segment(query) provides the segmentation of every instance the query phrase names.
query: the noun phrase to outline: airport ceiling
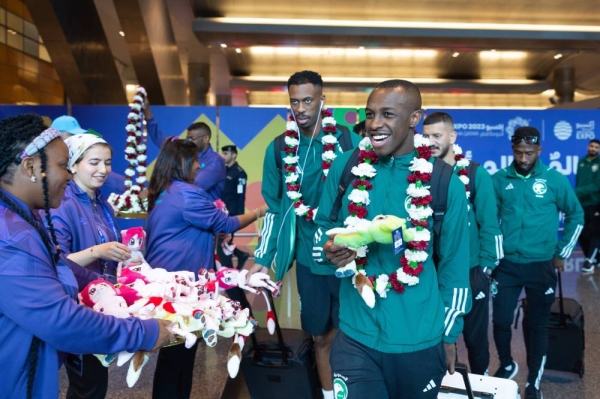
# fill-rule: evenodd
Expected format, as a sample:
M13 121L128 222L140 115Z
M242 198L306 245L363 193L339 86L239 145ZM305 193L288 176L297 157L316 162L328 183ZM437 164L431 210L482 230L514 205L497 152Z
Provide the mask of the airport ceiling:
M286 0L191 0L195 18L193 29L199 41L205 46L220 47L226 56L232 86L246 91L250 103L265 104L286 101L282 88L290 74L297 70L312 69L323 74L329 103L349 104L362 101L375 83L387 78L403 78L415 81L423 90L426 98L446 107L462 101L461 97L484 106L503 103L512 106L551 106L548 101L557 85L574 84L577 99L600 94L600 2L596 0L569 1L561 0L424 0L413 2L390 0L332 0L309 2Z
M224 104L262 106L287 106L286 81L292 73L307 68L323 75L328 106L364 106L369 92L381 80L403 77L414 82L422 89L424 105L430 107L551 107L550 100L560 103L574 94L576 107L586 103L592 108L600 108L600 0L424 0L418 1L382 0L331 0L307 2L284 0L101 0L87 1L57 0L23 0L31 14L72 104L122 104L130 97L124 88L142 84L147 88L154 104Z

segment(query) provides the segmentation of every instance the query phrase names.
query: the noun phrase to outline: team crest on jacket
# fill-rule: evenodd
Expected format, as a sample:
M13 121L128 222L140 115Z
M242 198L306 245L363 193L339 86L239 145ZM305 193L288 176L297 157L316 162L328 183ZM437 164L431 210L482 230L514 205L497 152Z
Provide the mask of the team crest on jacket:
M537 197L543 197L543 196L547 191L547 185L545 180L540 179L536 179L536 180L533 185L532 188Z
M596 164L592 165L591 168L592 172L597 172L599 168L600 167Z
M335 378L333 382L333 386L334 396L335 399L346 399L348 396L348 388L345 382L342 378Z

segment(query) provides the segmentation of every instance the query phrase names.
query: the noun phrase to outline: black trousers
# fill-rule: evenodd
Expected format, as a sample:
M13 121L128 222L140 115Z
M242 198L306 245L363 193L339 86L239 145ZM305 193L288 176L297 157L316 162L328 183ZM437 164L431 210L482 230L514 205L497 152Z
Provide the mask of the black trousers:
M249 255L243 251L236 247L233 252L233 254L227 255L225 254L221 245L223 240L222 241L221 236L217 237L217 242L216 251L219 257L222 266L225 267L233 268L233 264L232 255L235 255L238 259L243 255ZM232 243L234 235L233 234L229 243ZM236 267L240 270L240 266L239 261Z
M193 372L198 343L196 343L193 347L188 349L182 344L177 345L160 349L158 356L153 383L152 399L189 399L191 394L193 376Z
M493 300L493 333L500 361L500 367L506 367L513 361L511 350L512 325L514 318L514 312L517 306L519 296L525 287L528 308L530 335L530 343L527 364L529 372L527 382L539 387L548 345L548 324L550 313L550 308L555 299L557 277L552 261L534 262L523 264L501 260L500 264L496 269L494 276L498 284L498 291Z
M584 212L584 227L579 238L579 243L586 259L591 263L600 263L600 205L591 205L583 208Z
M332 368L334 392L338 393L337 397L351 399L363 399L367 398L382 399L433 399L437 398L442 379L446 371L446 358L442 342L429 348L407 353L383 353L367 347L347 336L342 331L338 330L334 339L330 357L330 363Z
M78 355L67 355L65 366L69 381L69 386L66 395L66 399L104 399L106 395L108 386L108 368L103 366L101 362L93 355L83 355L82 371L82 375L72 367L73 360L78 361Z
M481 267L477 266L470 269L470 281L472 300L472 307L469 313L464 316L463 336L468 352L468 357L470 368L470 372L475 374L484 375L488 367L490 358L489 349L488 329L489 325L489 300L490 280Z

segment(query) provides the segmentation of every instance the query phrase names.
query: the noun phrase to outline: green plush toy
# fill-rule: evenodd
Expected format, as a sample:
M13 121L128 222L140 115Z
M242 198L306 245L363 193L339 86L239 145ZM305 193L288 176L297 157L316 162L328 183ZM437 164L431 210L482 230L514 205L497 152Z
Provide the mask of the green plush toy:
M334 236L333 241L335 245L347 245L349 249L360 252L362 247L375 242L386 245L391 245L393 242L392 232L402 227L403 237L404 242L414 240L413 234L406 227L406 220L392 215L378 215L371 221L360 219L353 227L339 228L335 228L326 232L327 235ZM354 276L353 282L359 293L369 307L373 308L375 303L375 296L372 284L364 274L357 272L356 263L353 261L345 266L336 269L335 275L339 278Z

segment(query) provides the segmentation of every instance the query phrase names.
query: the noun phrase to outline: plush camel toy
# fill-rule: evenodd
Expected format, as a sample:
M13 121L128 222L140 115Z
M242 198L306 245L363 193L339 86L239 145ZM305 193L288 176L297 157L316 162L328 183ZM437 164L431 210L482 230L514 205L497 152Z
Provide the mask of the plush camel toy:
M412 241L413 237L406 227L406 220L392 215L378 215L371 221L360 219L352 226L341 228L335 228L325 232L329 236L334 236L333 241L335 245L347 245L349 249L357 252L357 256L365 257L367 251L366 246L374 242L381 244L388 245L393 243L392 232L402 227L403 241ZM364 273L357 270L356 262L352 261L348 265L336 269L335 275L339 278L348 277L352 276L354 285L366 304L373 309L375 302L375 294L373 290L373 286Z

